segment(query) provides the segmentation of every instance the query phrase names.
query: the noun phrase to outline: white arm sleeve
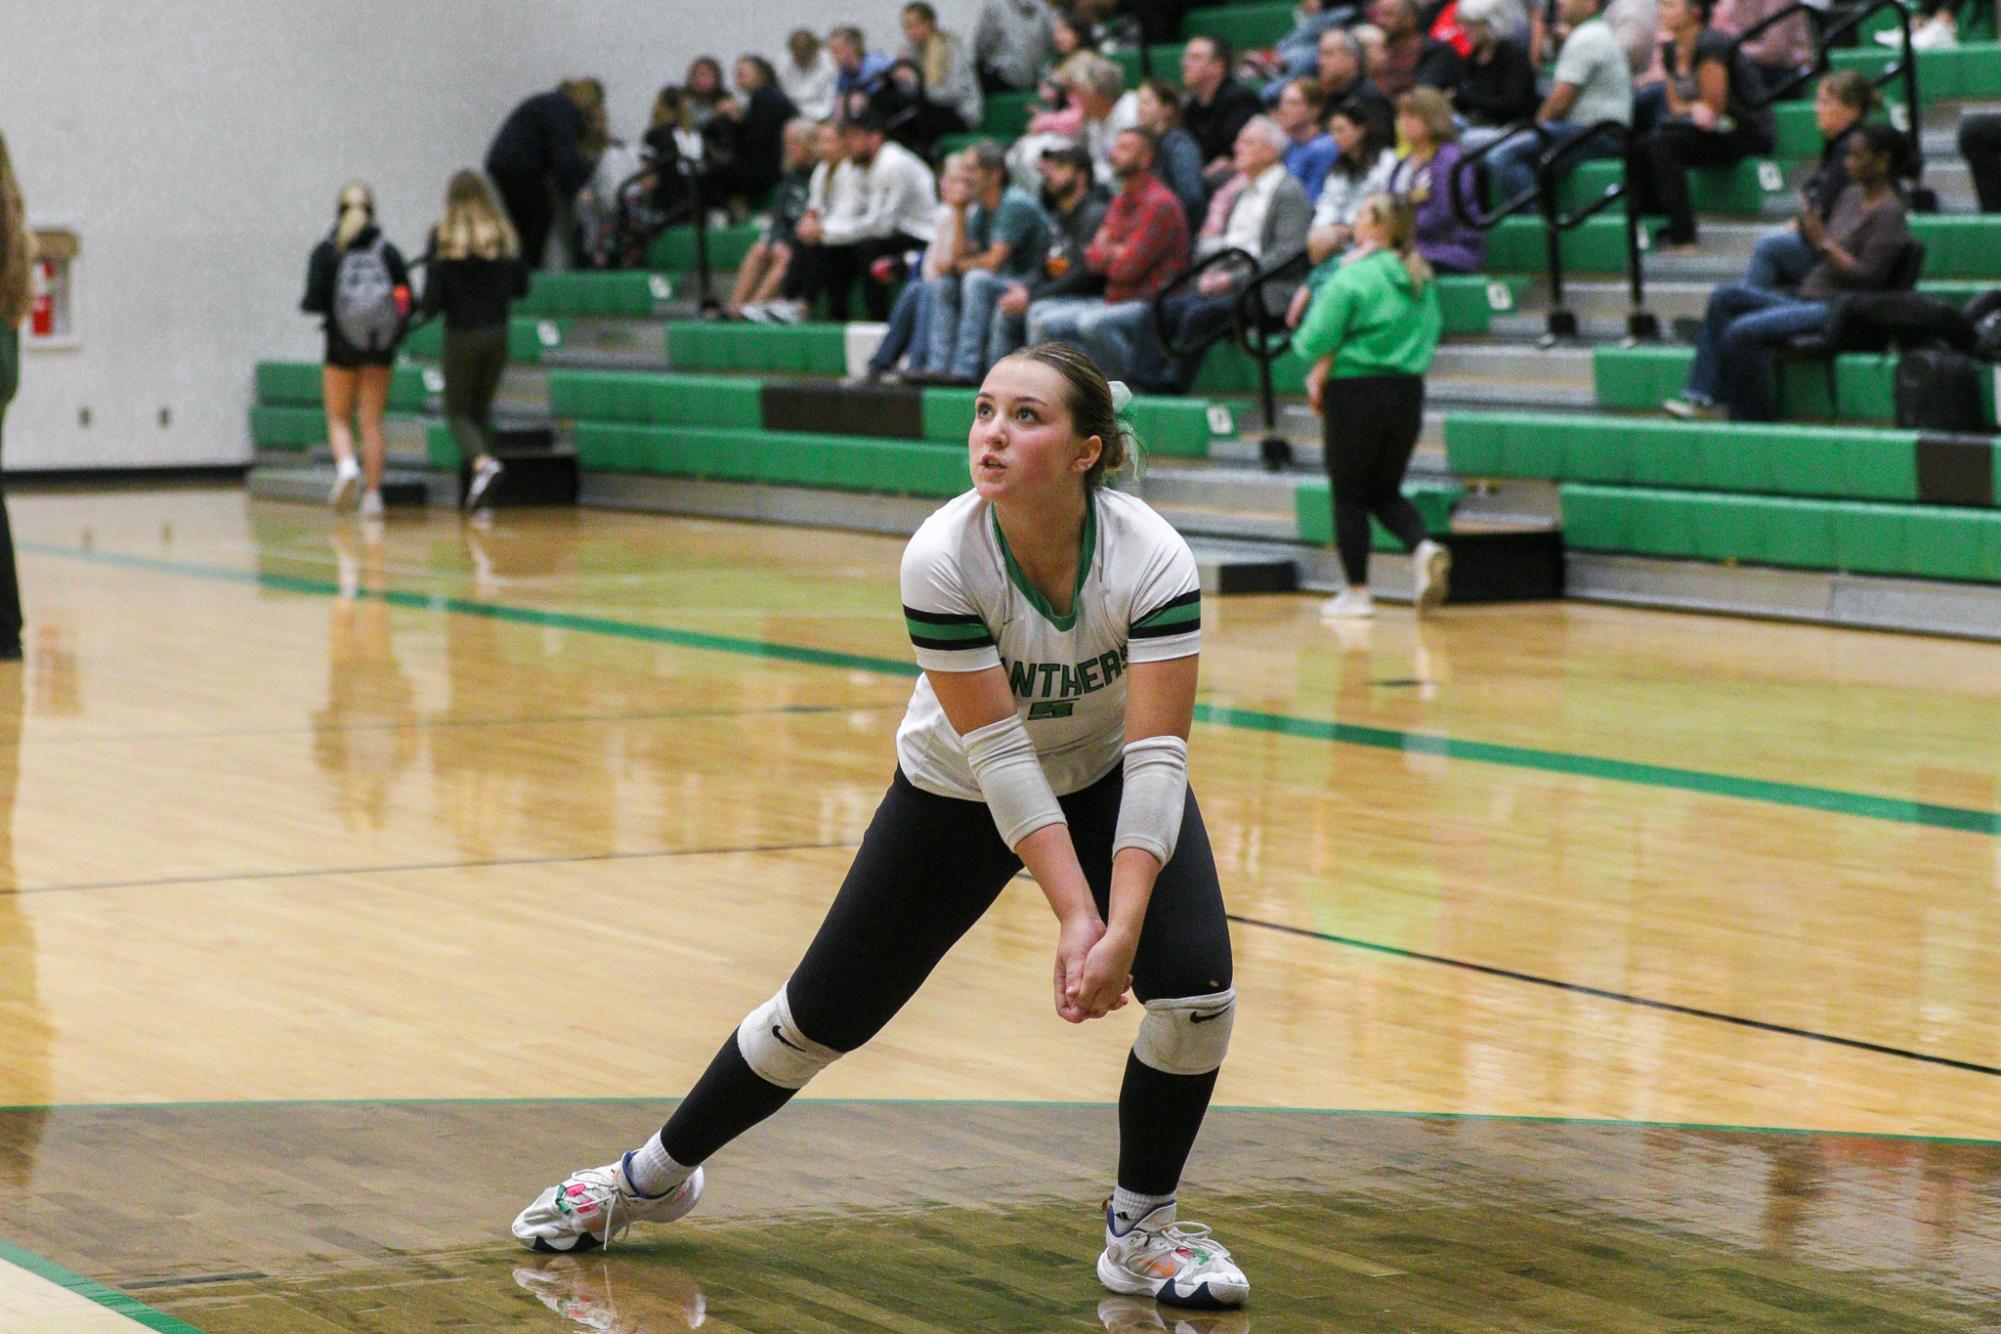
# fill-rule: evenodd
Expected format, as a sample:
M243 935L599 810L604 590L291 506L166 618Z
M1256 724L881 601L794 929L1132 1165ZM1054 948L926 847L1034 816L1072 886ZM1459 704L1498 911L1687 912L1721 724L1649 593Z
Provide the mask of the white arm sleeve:
M1187 790L1187 742L1179 737L1167 735L1137 739L1124 746L1123 790L1113 846L1113 857L1127 847L1139 848L1155 856L1164 867L1174 853L1184 812Z
M961 739L971 769L1001 837L1011 850L1034 832L1053 824L1067 824L1067 820L1048 781L1028 733L1018 713L965 734Z

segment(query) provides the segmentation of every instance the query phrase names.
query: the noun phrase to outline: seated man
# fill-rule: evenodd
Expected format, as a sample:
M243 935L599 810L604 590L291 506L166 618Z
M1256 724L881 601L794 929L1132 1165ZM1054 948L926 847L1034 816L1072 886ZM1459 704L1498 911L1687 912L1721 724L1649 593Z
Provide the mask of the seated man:
M1225 206L1220 198L1197 246L1197 260L1231 248L1247 252L1261 269L1275 268L1305 251L1312 210L1298 181L1286 171L1281 157L1287 137L1269 117L1255 117L1238 133L1233 159L1241 179L1224 188L1237 190L1220 220L1214 215ZM1241 291L1251 275L1219 266L1200 275L1194 291L1183 291L1166 299L1161 320L1171 346L1203 345L1190 355L1170 357L1156 386L1169 393L1185 393L1206 351L1206 344L1230 325ZM1262 295L1276 325L1289 304L1295 282L1269 284Z
M1050 245L1043 269L1029 281L1007 283L998 298L988 335L988 357L994 362L1024 346L1026 335L1026 316L1032 304L1067 297L1102 297L1106 279L1085 264L1085 252L1104 220L1109 198L1095 183L1090 156L1079 144L1044 148L1039 167L1043 178L1042 205L1051 225Z
M1719 287L1711 296L1684 396L1663 403L1668 414L1685 419L1772 420L1769 347L1823 327L1831 300L1840 293L1887 289L1911 240L1904 204L1893 186L1893 169L1906 148L1902 135L1890 126L1868 125L1850 141L1846 160L1850 182L1824 223L1811 210L1801 215L1801 235L1819 258L1794 295L1736 284Z
M1608 120L1631 126L1633 113L1632 74L1623 48L1602 15L1605 0L1558 0L1560 18L1571 27L1555 65L1552 88L1535 114L1535 120L1559 142L1582 128ZM1496 149L1486 160L1499 200L1511 200L1535 188L1535 165L1541 147L1533 136L1524 135ZM1566 159L1566 167L1588 158L1616 156L1619 145L1609 136L1603 136Z
M996 141L984 138L967 150L972 194L966 206L952 210L956 236L953 258L931 282L930 346L926 364L932 376L947 384L975 385L994 359L987 346L996 300L1009 283L1027 281L1040 272L1049 244L1049 223L1033 197L1008 183L1004 153Z
M1054 14L1046 0L985 0L974 31L973 50L983 87L988 91L1032 89L1051 48L1051 36Z
M1469 49L1458 71L1458 83L1445 87L1456 113L1466 122L1461 142L1469 153L1501 136L1509 126L1534 116L1538 108L1536 72L1523 45L1505 30L1509 15L1507 0L1460 0L1459 18ZM1420 82L1429 82L1428 76L1420 74Z
M1085 254L1085 266L1105 278L1104 298L1063 296L1034 303L1028 309L1028 341L1071 340L1091 354L1108 378L1130 379L1142 356L1152 361L1151 302L1163 287L1188 266L1188 236L1185 218L1174 196L1152 171L1159 143L1149 131L1130 129L1118 134L1111 148L1112 167L1120 186Z
M1186 95L1182 112L1184 127L1196 142L1204 163L1204 176L1212 190L1231 174L1231 147L1243 125L1262 108L1257 94L1231 76L1233 54L1227 42L1211 36L1196 36L1186 42L1181 61L1182 86Z
M907 148L886 139L880 118L867 113L844 123L841 132L849 163L859 171L860 212L851 219L830 217L821 223L817 256L831 319L847 319L850 286L866 274L875 260L901 252L929 240L937 198L931 170ZM870 280L864 284L864 303L871 319L886 319L889 305L887 286Z

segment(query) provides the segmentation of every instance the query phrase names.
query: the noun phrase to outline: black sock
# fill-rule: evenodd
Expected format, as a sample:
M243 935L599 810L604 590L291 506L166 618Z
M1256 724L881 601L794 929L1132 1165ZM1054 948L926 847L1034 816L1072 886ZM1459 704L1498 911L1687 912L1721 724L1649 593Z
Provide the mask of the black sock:
M1129 1053L1119 1104L1120 1150L1117 1185L1144 1196L1172 1197L1205 1115L1218 1072L1189 1076L1169 1074L1151 1068Z
M742 1056L734 1031L660 1132L663 1145L676 1162L689 1166L701 1164L720 1148L784 1106L797 1091L772 1084L753 1071Z

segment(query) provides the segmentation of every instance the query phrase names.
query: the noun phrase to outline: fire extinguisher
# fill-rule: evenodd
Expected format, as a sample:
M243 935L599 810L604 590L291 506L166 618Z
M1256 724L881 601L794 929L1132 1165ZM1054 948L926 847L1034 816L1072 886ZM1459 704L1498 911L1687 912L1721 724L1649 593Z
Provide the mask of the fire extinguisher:
M30 326L31 334L36 337L49 337L54 334L55 316L53 289L55 270L54 261L42 260L34 266L31 289Z

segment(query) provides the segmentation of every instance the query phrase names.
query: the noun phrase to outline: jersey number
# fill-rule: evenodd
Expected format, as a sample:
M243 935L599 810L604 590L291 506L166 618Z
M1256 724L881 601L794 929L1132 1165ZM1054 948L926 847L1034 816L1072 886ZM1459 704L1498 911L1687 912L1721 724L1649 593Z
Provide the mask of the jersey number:
M1075 701L1040 701L1032 704L1027 718L1031 721L1041 719L1071 717L1074 711Z

